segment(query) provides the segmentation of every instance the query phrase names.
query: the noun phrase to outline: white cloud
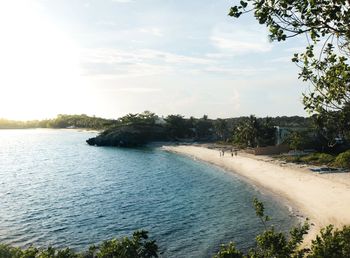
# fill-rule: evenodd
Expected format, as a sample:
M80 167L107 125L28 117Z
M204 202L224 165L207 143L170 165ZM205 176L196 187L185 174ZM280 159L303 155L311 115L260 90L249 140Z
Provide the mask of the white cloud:
M101 20L96 22L97 25L108 26L115 26L118 24L112 21L105 20Z
M159 92L162 90L159 88L154 88L138 87L129 87L131 88L126 88L114 89L111 91L118 92L135 93L150 93Z
M209 67L205 69L205 71L213 73L219 73L234 76L252 76L263 73L270 72L274 70L273 68L243 68L225 67Z
M81 55L83 62L102 63L127 63L138 62L157 61L165 63L182 64L209 64L213 62L213 61L207 58L189 56L176 54L168 52L150 49L123 50L119 49L109 48L98 48L94 49L81 49Z
M128 77L157 75L158 74L167 74L171 73L177 69L185 69L192 66L207 65L214 63L211 59L204 58L181 55L167 52L149 49L131 50L124 50L109 48L99 48L97 49L81 49L80 61L85 75L99 76Z
M138 30L140 31L140 32L153 35L153 36L162 37L163 35L162 31L158 28L142 28Z
M291 61L293 56L291 55L289 56L283 56L271 59L270 59L266 62L271 63L292 63L292 61Z
M241 54L261 52L269 52L272 48L272 44L269 43L266 32L260 30L254 29L250 29L249 27L241 28L243 27L234 26L231 24L221 24L214 29L210 38L214 46L223 51L227 51L233 54Z
M255 42L251 41L251 42L233 39L226 35L221 35L223 36L212 37L211 39L215 45L219 48L235 52L235 53L239 53L260 52L266 52L270 51L272 47L266 44L259 42Z
M133 0L111 0L112 2L119 3L131 3L135 1Z

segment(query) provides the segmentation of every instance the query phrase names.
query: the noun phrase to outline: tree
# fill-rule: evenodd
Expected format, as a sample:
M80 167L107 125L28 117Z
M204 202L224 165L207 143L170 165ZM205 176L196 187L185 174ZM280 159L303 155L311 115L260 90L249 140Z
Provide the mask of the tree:
M231 7L229 15L238 18L244 13L253 12L255 17L261 24L265 24L269 29L269 36L271 40L283 41L299 35L306 35L308 42L304 53L296 53L292 59L300 68L299 78L304 81L308 81L312 86L310 92L303 95L304 108L311 113L325 117L324 113L333 112L341 117L346 109L350 104L350 67L349 63L350 51L350 0L326 0L322 1L308 0L273 0L269 1L261 0L241 0L239 5Z
M97 257L101 258L110 257L130 258L134 258L138 257L147 258L158 257L158 247L154 241L147 241L148 237L148 231L137 231L133 233L132 238L125 237L120 239L115 239L103 242L98 248Z
M156 114L149 111L143 111L145 112L133 114L131 113L130 113L118 119L121 124L147 124L151 125L155 124L157 118Z
M256 247L249 250L248 254L246 255L239 251L232 242L227 245L222 245L220 250L214 258L252 258L259 257L263 258L274 257L286 258L291 257L303 257L309 250L305 248L300 248L304 235L306 235L310 227L306 221L302 226L292 228L289 233L289 236L281 232L277 232L274 227L267 224L271 218L265 215L265 209L263 203L254 198L253 203L256 214L264 226L265 230L256 237Z
M245 147L256 147L257 145L258 132L259 128L259 124L257 118L253 115L251 115L247 120L243 121L242 121L237 125L236 126L234 130L234 142Z
M158 257L158 246L154 240L148 240L148 232L143 230L139 231L135 231L131 238L127 237L105 241L100 245L94 246L90 246L89 250L85 252L79 253L74 252L73 250L68 248L60 250L49 246L47 249L39 249L35 247L30 247L24 250L14 247L8 245L0 244L0 257L3 258L154 258Z
M187 136L190 132L189 124L186 121L183 116L179 115L170 115L165 118L167 130L171 137L179 138L183 138Z
M207 115L203 115L203 117L202 118L197 120L195 124L195 128L196 136L198 139L202 139L210 137L212 135L211 130L213 126L212 122L209 120Z
M303 146L303 139L302 135L298 132L296 131L292 131L288 136L286 140L286 143L288 143L289 147L294 150L301 150Z
M258 145L261 146L270 146L275 144L276 138L276 129L272 123L272 119L270 117L266 117L266 118L260 120L260 123L258 135Z
M247 119L239 123L234 130L234 142L245 147L251 147L264 146L273 145L275 142L275 129L270 118L260 119L256 118L253 114Z
M214 122L214 126L215 132L219 139L223 141L226 141L228 133L228 128L227 121L225 119L221 119L219 118Z

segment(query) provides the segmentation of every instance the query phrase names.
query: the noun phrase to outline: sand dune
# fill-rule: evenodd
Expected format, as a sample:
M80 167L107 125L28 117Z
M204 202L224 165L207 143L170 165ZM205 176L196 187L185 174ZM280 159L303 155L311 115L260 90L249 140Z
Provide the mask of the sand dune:
M249 181L272 192L291 204L301 212L304 216L309 218L312 225L310 232L306 240L307 241L315 237L315 233L322 227L332 224L338 227L346 224L350 224L350 173L330 174L319 174L312 172L306 167L301 167L297 165L287 164L277 162L268 157L251 155L244 153L240 153L236 156L231 157L230 153L226 153L224 157L220 157L218 150L197 146L189 146L164 146L163 148L169 151L191 156L204 161L217 165L235 173L245 178Z

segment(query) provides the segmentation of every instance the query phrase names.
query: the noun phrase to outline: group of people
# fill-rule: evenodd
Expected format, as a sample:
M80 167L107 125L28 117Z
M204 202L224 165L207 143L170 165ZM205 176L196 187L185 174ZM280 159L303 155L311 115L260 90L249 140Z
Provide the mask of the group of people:
M234 154L236 157L237 155L237 150L235 150L231 149L231 153L230 151L231 155L232 158ZM225 155L225 150L223 149L219 151L219 153L220 157Z

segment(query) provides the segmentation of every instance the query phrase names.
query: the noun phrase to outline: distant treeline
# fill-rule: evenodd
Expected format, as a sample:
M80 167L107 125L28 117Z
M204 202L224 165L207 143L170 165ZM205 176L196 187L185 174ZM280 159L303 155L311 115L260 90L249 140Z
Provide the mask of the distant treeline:
M20 121L6 119L4 118L0 118L0 129L16 129L39 128L68 128L73 127L77 128L100 129L105 129L112 126L124 124L130 122L145 122L148 118L150 123L154 119L162 119L153 113L146 111L139 114L128 114L118 119L107 119L83 114L79 115L73 115L59 114L56 118L40 120ZM239 123L249 120L249 117L242 117L222 119L210 119L205 115L201 118L197 118L191 117L187 119L180 115L170 115L165 118L177 120L181 120L191 122L202 120L208 120L212 127L216 123L225 122L228 128L234 128ZM295 116L287 117L286 115L281 117L270 117L271 123L277 126L290 127L309 127L312 122L310 118ZM263 120L263 118L256 118L259 120Z
M103 136L110 135L106 138L108 143L113 136L113 139L123 143L132 141L132 146L135 143L148 142L156 140L182 140L186 139L194 141L216 141L226 143L232 143L243 148L247 147L268 146L282 143L286 143L290 145L292 149L303 149L332 150L340 144L347 143L350 135L348 128L342 128L337 126L337 121L328 117L309 117L291 116L271 117L259 118L253 115L241 117L221 119L211 119L206 115L200 118L191 117L187 118L178 114L161 117L149 111L145 111L141 113L129 114L117 119L107 119L83 114L79 115L70 115L60 114L56 118L43 120L21 121L16 121L4 119L0 119L0 129L52 128L77 128L94 129L104 131ZM282 129L278 132L277 127ZM289 137L285 137L288 133ZM344 151L343 147L340 151Z
M39 120L23 121L19 121L4 119L0 119L0 129L17 129L38 128L76 128L99 129L104 129L114 125L116 122L116 120L88 116L84 114L80 115L68 115L60 114L55 118L51 119Z
M267 146L276 144L276 127L301 128L311 128L313 123L312 119L298 116L288 117L287 116L271 118L270 117L260 118L254 116L220 119L211 119L206 115L200 118L191 117L187 118L179 114L169 115L165 117L160 117L154 113L147 111L140 113L128 114L116 120L113 126L111 126L98 137L88 140L89 145L106 146L121 146L130 147L140 145L154 141L165 141L182 140L211 142L218 141L224 143L233 143L242 147L246 147Z

